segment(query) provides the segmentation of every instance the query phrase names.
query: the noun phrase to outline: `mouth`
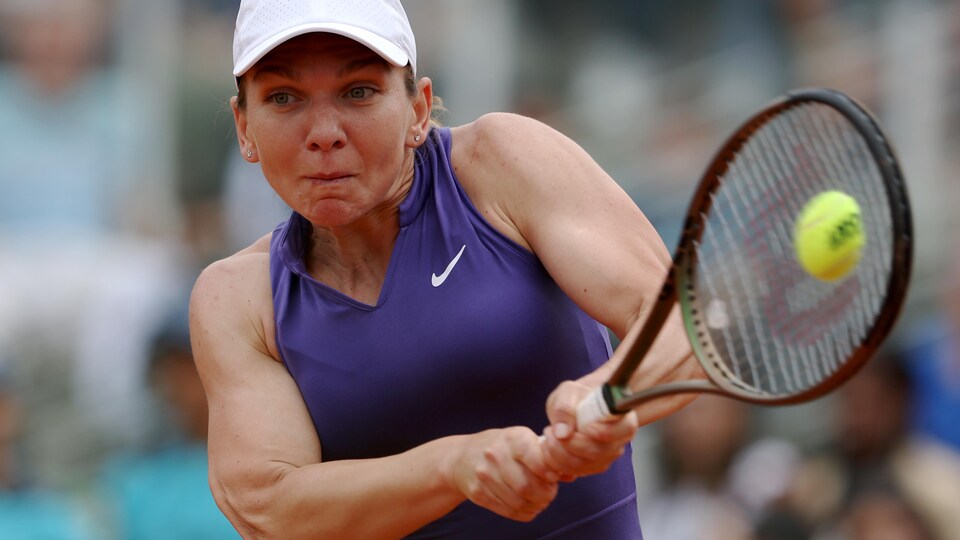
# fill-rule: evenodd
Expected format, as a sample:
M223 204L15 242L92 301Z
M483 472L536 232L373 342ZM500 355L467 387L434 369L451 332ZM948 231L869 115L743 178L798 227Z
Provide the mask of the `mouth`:
M325 184L345 182L353 177L351 173L336 171L338 172L321 172L309 174L304 177L305 179L318 184Z

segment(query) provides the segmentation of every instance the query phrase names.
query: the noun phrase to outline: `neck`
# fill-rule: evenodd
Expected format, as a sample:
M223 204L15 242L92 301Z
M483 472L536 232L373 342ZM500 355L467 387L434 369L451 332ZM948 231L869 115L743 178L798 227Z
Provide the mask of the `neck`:
M348 230L336 230L315 228L311 236L307 269L313 277L341 292L362 302L372 305L376 303L384 280L395 240L399 230L398 218L395 214L391 219L372 219L362 225L354 225Z
M316 279L359 301L372 305L376 304L386 275L399 229L399 206L409 192L413 181L413 163L411 158L404 168L407 173L384 202L359 220L341 227L313 227L306 262L309 273Z

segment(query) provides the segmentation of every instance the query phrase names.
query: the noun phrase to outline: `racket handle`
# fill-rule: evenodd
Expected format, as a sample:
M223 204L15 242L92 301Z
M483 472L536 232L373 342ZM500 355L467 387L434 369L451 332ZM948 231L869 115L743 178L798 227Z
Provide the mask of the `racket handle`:
M584 400L580 402L577 408L577 429L581 430L591 423L604 420L616 416L608 402L611 397L608 385L604 384L592 391Z

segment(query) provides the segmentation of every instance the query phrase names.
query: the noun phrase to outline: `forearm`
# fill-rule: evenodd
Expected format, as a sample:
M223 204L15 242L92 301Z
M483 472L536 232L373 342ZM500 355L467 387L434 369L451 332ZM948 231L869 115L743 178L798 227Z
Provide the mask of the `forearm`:
M639 391L672 382L707 378L705 373L692 352L678 311L674 309L650 350L629 380L628 385L633 391ZM640 425L646 425L679 410L695 398L697 394L676 394L655 399L643 404L636 409ZM625 352L635 341L641 326L631 322L630 329L610 360L594 371L579 379L578 382L592 388L607 382L622 361ZM635 317L631 319L635 321L640 317Z
M686 380L704 379L705 375L702 369L691 353L686 356L686 361L676 363L671 370L648 377L641 375L631 378L630 387L636 390L640 390L671 382ZM654 422L678 411L694 400L700 394L694 393L683 393L663 396L643 403L635 409L637 414L639 426L643 426Z
M285 464L274 481L259 489L242 488L246 494L233 500L227 495L225 512L245 538L321 539L330 538L399 538L443 516L466 499L450 480L450 456L457 454L456 447L463 442L461 437L449 437L428 443L399 455L376 459L339 461L296 467Z
M707 376L692 351L678 307L675 306L652 346L645 360L631 378L629 384L634 391L641 390L673 382L703 379ZM672 394L646 402L637 409L638 418L640 425L646 425L677 411L692 401L698 394Z

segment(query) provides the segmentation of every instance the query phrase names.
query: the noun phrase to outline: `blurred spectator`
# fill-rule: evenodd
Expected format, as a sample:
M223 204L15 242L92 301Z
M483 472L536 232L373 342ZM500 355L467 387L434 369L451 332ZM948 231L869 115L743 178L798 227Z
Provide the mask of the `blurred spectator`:
M0 364L0 537L12 540L81 540L92 538L88 524L74 505L64 496L32 486L17 444L23 419L21 407L9 384L4 366Z
M652 505L641 504L648 539L669 539L709 521L699 509L727 509L735 530L762 540L810 538L809 526L820 525L820 538L867 538L893 520L906 527L916 518L933 538L957 538L955 486L947 472L960 446L960 262L949 268L921 263L932 254L941 263L940 231L957 231L960 193L949 165L960 130L960 55L954 54L960 34L960 2L932 0L644 0L503 0L498 3L403 0L407 9L422 12L426 74L459 111L489 108L530 113L568 132L598 157L655 222L669 245L675 242L693 183L721 138L763 101L790 87L824 84L846 90L878 111L899 150L913 199L919 252L910 302L898 328L911 328L905 365L910 375L910 416L889 413L888 396L854 399L844 391L809 406L756 411L772 419L757 436L775 432L803 445L818 444L837 404L846 409L863 400L862 413L838 413L849 441L805 462L786 497L783 489L797 465L796 448L781 440L752 441L717 398L702 397L703 421L726 417L699 435L670 433L691 448L725 447L714 456L677 455L668 485ZM143 446L157 431L149 421L155 405L145 389L151 333L201 265L264 234L289 213L282 200L260 196L270 191L258 169L239 159L227 100L235 89L230 74L210 67L229 63L229 30L236 16L237 0L0 0L0 230L0 352L16 355L0 403L0 540L70 523L71 505L61 496L28 487L62 485L83 488L106 453ZM199 441L189 445L180 425L172 420L163 433L180 437L146 456L183 461L147 467L143 454L115 458L109 468L127 479L117 484L133 501L153 497L130 478L195 484L205 468ZM429 44L456 32L486 68L460 62L464 52ZM876 438L866 426L885 414L909 423ZM183 487L182 507L208 508L206 483L201 490ZM856 447L891 447L875 459L852 458ZM133 505L124 521L146 523L151 507ZM641 489L656 485L638 466ZM43 522L44 508L58 508L62 515ZM15 446L4 436L21 423ZM20 400L9 400L11 386Z
M268 185L258 165L248 163L241 158L228 101L236 92L235 81L229 72L209 67L229 65L232 53L232 34L236 4L223 0L196 0L183 5L183 42L178 60L178 113L177 118L178 194L183 206L184 242L189 247L190 265L197 272L211 262L250 245L289 217L290 210Z
M912 507L908 500L895 490L873 488L860 493L842 517L838 534L828 537L854 540L935 540L928 526ZM942 538L949 540L950 536Z
M114 21L118 4L110 0L3 0L0 4L0 126L0 251L0 348L14 352L19 361L11 371L20 384L37 386L24 396L29 428L24 436L48 481L80 473L77 463L90 460L104 440L114 444L135 441L142 435L138 429L144 411L135 389L143 370L146 334L179 286L178 257L168 235L176 227L170 188L144 169L155 127L142 122L139 110L151 103L151 94L132 97L132 74L119 70L115 64Z
M178 321L157 334L152 346L149 379L168 421L157 449L144 453L116 455L106 464L102 477L111 521L117 525L117 538L128 540L213 540L240 537L216 506L208 485L206 441L207 435L207 404L203 388L193 362L186 322Z
M172 216L159 213L170 208L156 195L158 186L145 185L139 181L150 176L139 170L138 153L148 149L133 146L140 139L136 111L142 104L128 102L125 90L129 81L111 64L112 4L109 0L4 0L0 5L0 43L4 52L0 75L0 125L5 126L0 138L3 158L0 165L0 227L9 232L33 232L40 230L98 233L113 229L157 231L157 227L169 226ZM155 197L148 203L140 198L149 193Z
M231 39L236 5L226 10L209 0L184 2L181 14L182 43L176 57L176 112L177 194L183 206L184 240L190 251L190 263L196 272L211 262L228 254L223 219L224 164L227 156L238 152L228 98L237 91L231 73L209 67L229 64L232 53Z
M878 37L870 31L873 23L868 2L848 2L841 0L779 0L777 3L782 17L784 34L787 40L793 67L792 79L797 86L822 86L847 92L875 110L878 106L878 84L881 59L878 54Z
M960 456L931 440L915 436L909 429L910 382L899 355L888 351L871 361L839 390L836 435L833 447L813 457L801 468L788 498L789 504L810 524L819 530L817 538L858 540L888 537L876 535L876 527L868 526L879 514L893 527L912 533L889 538L931 538L950 540L960 531Z
M731 399L704 394L686 408L661 422L663 442L661 460L665 473L665 483L650 502L641 506L641 522L646 537L667 540L744 540L754 538L754 516L771 501L781 496L792 465L792 447L785 443L761 441L750 447L750 410L748 405Z
M960 274L960 247L955 252L950 266L944 277L941 289L943 293L938 299L940 305L916 325L910 346L906 350L907 367L917 390L912 393L912 420L915 428L920 434L934 438L952 447L956 452L960 453L960 285L956 279Z
M289 218L291 211L284 201L278 197L263 176L259 166L251 164L242 159L238 149L231 148L225 175L226 184L222 199L224 209L225 245L235 250L245 248L264 235L271 231L281 222Z

